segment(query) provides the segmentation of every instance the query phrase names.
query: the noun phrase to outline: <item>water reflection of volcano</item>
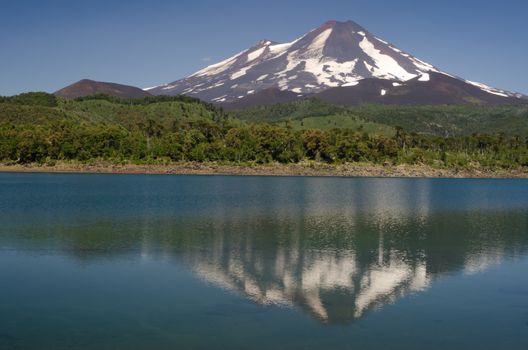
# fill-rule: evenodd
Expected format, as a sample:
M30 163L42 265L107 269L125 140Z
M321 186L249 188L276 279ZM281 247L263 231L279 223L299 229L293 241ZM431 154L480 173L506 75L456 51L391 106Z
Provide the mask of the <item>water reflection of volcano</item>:
M256 260L246 266L243 261L236 258L230 258L226 261L208 260L204 257L193 266L196 273L209 281L234 291L239 291L257 303L299 306L324 322L346 322L359 317L368 309L393 301L397 297L411 292L425 289L430 282L424 265L411 266L396 258L385 265L373 267L369 270L360 270L352 256L338 257L331 253L307 253L300 260L283 262L280 257L273 267L263 266ZM300 266L303 262L308 266Z
M79 206L78 195L86 201L95 196L66 193L33 209L31 217L10 211L19 196L11 198L0 214L4 224L0 229L0 246L59 250L84 262L100 259L120 259L124 256L169 260L187 265L201 278L263 304L284 305L300 309L325 323L349 323L376 309L412 293L424 291L435 283L439 276L454 273L476 273L505 260L525 255L528 247L528 217L525 185L506 182L442 182L415 180L292 178L186 178L151 177L139 182L144 191L129 191L94 205Z
M191 266L197 275L214 284L239 293L258 303L298 307L325 323L349 323L365 314L369 310L376 309L409 294L426 290L439 275L461 271L470 272L481 270L508 257L513 257L525 251L528 239L526 234L527 218L523 213L473 212L451 213L414 217L398 215L394 220L384 217L384 223L380 224L379 217L359 212L352 221L339 215L325 218L309 216L293 219L289 216L248 220L227 220L221 223L216 218L214 227L203 227L201 232L188 235L178 257ZM502 224L510 228L506 233L497 230Z

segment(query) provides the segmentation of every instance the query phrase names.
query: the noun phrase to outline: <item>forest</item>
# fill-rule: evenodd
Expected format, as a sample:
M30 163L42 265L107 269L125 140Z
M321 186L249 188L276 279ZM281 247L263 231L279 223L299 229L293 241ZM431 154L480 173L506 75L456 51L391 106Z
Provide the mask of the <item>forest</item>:
M102 95L97 95L71 100L62 99L46 93L27 93L11 97L0 97L0 162L7 164L43 163L50 164L59 161L90 162L96 160L107 160L117 163L143 163L204 162L259 164L310 161L337 164L352 162L366 162L376 164L423 164L442 168L465 167L510 168L528 167L528 115L526 106L483 107L479 106L364 106L347 109L315 101L256 108L228 113L213 105L188 97L149 97L141 99L125 100ZM483 130L476 132L479 123Z

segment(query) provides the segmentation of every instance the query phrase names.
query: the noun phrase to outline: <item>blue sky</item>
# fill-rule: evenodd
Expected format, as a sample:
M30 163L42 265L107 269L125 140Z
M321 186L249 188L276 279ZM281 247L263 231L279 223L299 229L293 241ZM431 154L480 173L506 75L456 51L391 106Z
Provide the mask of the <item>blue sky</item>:
M528 93L528 1L445 0L441 1L389 1L347 0L301 1L297 0L235 1L194 0L185 2L156 0L145 1L133 0L123 1L109 0L73 1L55 0L2 1L0 15L0 95L10 95L26 91L53 91L83 78L123 83L143 87L169 82L188 75L205 66L225 58L254 44L264 38L280 41L290 41L328 20L354 20L378 36L446 71L468 79L482 82L501 88Z

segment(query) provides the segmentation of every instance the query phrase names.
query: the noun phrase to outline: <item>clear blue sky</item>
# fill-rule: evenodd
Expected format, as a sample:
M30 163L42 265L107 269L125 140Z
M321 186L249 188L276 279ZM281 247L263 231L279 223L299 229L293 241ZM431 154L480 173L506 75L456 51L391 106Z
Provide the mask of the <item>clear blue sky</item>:
M326 0L322 1L278 0L255 1L221 0L166 1L158 0L103 0L78 1L70 0L2 1L0 13L0 95L10 95L26 91L53 91L83 78L123 83L143 87L151 86L175 80L248 47L264 38L280 41L290 41L329 19L354 20L382 38L444 70L471 80L480 81L501 88L528 93L528 0L479 1L475 0L411 1Z

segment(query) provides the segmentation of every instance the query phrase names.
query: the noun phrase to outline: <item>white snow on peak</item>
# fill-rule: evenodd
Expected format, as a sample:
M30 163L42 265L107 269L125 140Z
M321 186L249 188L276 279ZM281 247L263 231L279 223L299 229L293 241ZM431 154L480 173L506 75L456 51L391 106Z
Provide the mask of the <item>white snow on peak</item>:
M269 76L269 74L265 74L260 76L256 79L256 81L260 81L263 80Z
M388 42L381 39L377 37L375 37L375 39L383 43L384 44L389 45L389 43Z
M308 48L308 55L322 55L323 50L325 46L327 40L331 34L333 30L333 28L328 28L317 36L313 41Z
M380 92L381 96L385 96L387 92L387 90L383 89L382 88Z
M252 65L248 65L250 66L242 67L241 69L230 75L230 79L233 80L238 78L246 74L248 70L252 67Z
M466 82L473 85L478 87L482 90L488 93L504 97L511 97L506 92L502 90L496 89L485 84L472 81L466 80Z
M230 79L233 80L245 75L248 71L250 69L254 66L259 63L260 60L256 60L264 54L267 48L272 46L268 46L264 46L251 52L245 51L241 53L247 55L246 65L242 67L238 70L230 75ZM226 70L235 62L236 62L241 54L235 56L230 59L228 59L224 67L216 67L212 68L217 72L212 74L220 73ZM204 75L210 75L211 67L209 67L209 71L202 74ZM272 42L265 42L269 45Z
M426 71L424 72L430 71L442 73L433 66L428 63L421 60L417 58L408 55L405 57L408 57L420 71Z
M247 52L247 50L243 50L245 51L240 52L235 55L220 62L206 67L203 69L191 75L191 77L208 76L215 75L220 73L228 69L231 65L235 63L238 58L243 54Z
M263 54L266 49L266 46L265 46L261 48L249 53L248 56L247 62L250 62L258 58Z
M219 87L225 84L225 80L222 80L212 85L210 85L202 89L198 89L198 92L215 88ZM192 91L196 90L196 89L200 86L204 84L199 84L190 89Z
M287 89L290 80L294 79L296 75L285 78L289 73L298 67L304 67L304 71L313 74L317 80L318 85L334 87L349 83L355 82L361 78L352 74L358 59L346 62L338 62L334 59L330 57L326 57L323 53L326 43L334 28L328 28L317 35L309 45L305 51L301 52L297 50L288 53L287 58L287 65L283 70L274 74L274 76L281 78L278 82L279 89ZM316 86L310 87L306 85L297 90L302 93L307 89L312 89ZM300 39L298 39L292 43L286 44L288 48Z
M169 90L174 88L175 86L176 88L176 85L172 85L164 84L166 85L162 85L162 90Z
M352 73L358 60L357 59L347 62L338 62L332 59L323 57L323 58L317 56L309 58L296 56L296 52L288 55L288 66L281 74L283 75L300 64L304 62L304 71L308 72L314 75L320 85L335 87L343 84L358 81L358 77L354 76Z
M375 66L370 69L373 75L380 78L396 78L402 80L408 80L413 78L417 75L407 72L403 67L401 67L395 59L390 56L381 53L381 51L376 48L373 43L372 44L366 36L359 44L362 50L369 56L370 56L375 63Z
M418 80L424 82L429 81L430 79L430 74L426 73L422 74Z
M223 95L216 98L213 98L212 101L222 102L226 100L227 95Z
M294 42L290 43L278 44L269 46L270 52L274 54L281 54L283 53L291 47Z

